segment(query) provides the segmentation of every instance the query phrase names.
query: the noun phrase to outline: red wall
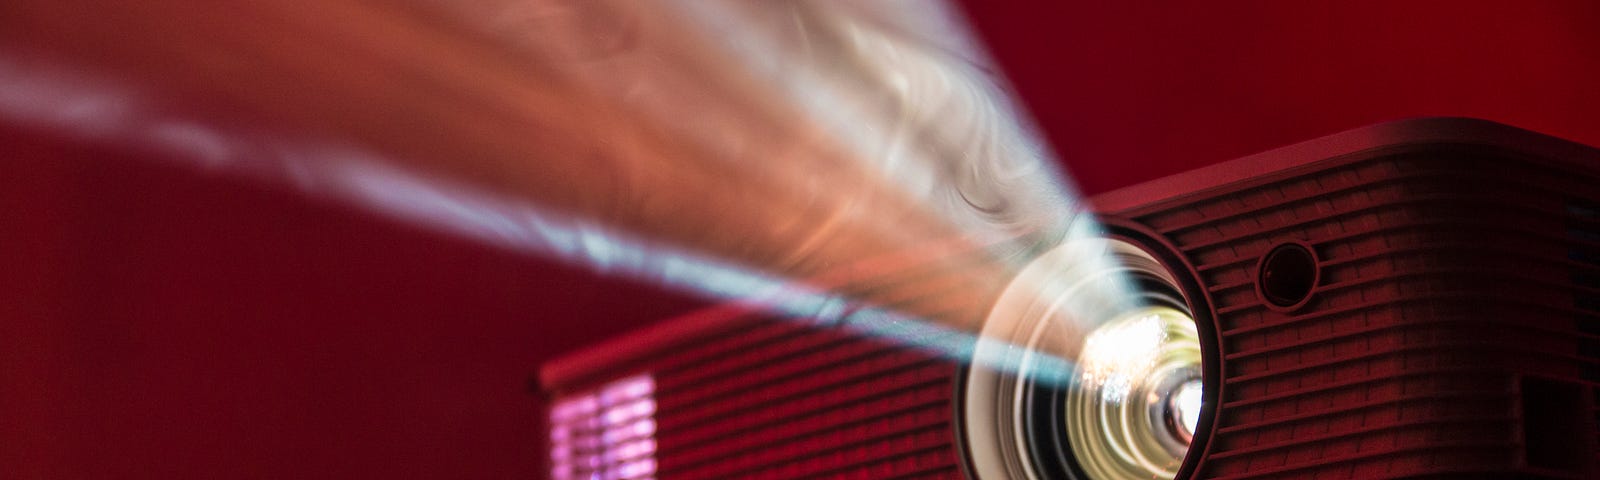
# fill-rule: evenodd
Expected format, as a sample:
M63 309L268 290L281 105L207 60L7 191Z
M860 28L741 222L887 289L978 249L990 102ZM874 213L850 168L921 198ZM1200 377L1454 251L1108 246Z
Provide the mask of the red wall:
M1381 121L1418 116L1474 116L1600 146L1600 1L1551 1L1091 2L1051 2L1049 6L972 0L964 4L1057 150L1087 192L1097 192Z
M159 165L135 154L65 144L40 135L0 127L5 172L0 178L0 374L0 478L540 478L543 403L527 387L538 364L551 355L699 305L683 298L381 220L279 191Z
M700 305L696 301L374 218L281 191L161 165L140 154L63 143L45 133L0 126L0 378L0 478L350 478L539 478L542 404L526 387L539 362L578 346ZM1061 156L1087 192L1096 192L1369 123L1417 115L1469 114L1600 145L1600 7L1588 2L1504 2L1502 7L1451 6L1462 2L1370 2L1351 7L1268 1L1244 9L1203 2L1148 7L1050 2L1048 6L972 1L968 7Z

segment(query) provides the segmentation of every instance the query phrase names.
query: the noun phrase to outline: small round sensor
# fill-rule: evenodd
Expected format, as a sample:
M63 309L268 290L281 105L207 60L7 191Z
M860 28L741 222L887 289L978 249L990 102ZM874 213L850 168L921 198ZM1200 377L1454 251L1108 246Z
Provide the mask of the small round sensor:
M1317 281L1317 261L1310 249L1300 243L1288 243L1276 247L1267 253L1260 263L1257 282L1259 287L1259 292L1265 300L1273 305L1284 308L1292 308L1303 304L1310 298Z

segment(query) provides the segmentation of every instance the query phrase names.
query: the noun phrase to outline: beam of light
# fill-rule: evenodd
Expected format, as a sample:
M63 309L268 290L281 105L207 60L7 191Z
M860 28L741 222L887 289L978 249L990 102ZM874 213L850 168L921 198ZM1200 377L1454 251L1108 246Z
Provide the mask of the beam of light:
M829 221L798 231L803 240L781 252L780 258L865 258L875 246L853 244L848 252L828 252L818 243L861 231L838 219L859 211L877 221L906 223L897 201L908 201L942 229L926 236L871 232L891 238L890 250L909 251L922 243L966 244L887 271L931 271L931 275L908 279L851 271L853 281L823 282L822 287L901 311L961 331L974 332L1007 281L1042 253L1070 241L1092 246L1101 233L1007 95L1002 82L956 13L941 2L895 1L869 3L806 1L754 3L716 0L651 2L501 2L463 14L553 60L564 79L608 97L625 98L624 107L633 118L655 119L673 133L725 152L730 169L761 161L763 150L749 144L768 138L781 139L783 165L762 164L779 183L805 185L833 180L819 170L840 169L852 172L848 179L806 192L814 202L835 204ZM1086 331L1115 312L1129 310L1130 286L1119 277L1096 275L1097 283L1078 287L1060 315L1078 331ZM1073 255L1077 271L1112 269L1104 253ZM791 278L813 283L836 276L840 268L818 272L783 264Z
M25 63L0 53L0 118L22 125L68 134L79 140L161 153L153 158L176 161L211 172L289 186L306 195L363 206L378 214L511 250L552 259L602 274L624 277L659 286L689 291L717 300L749 303L752 308L835 323L844 312L845 299L711 258L632 237L586 219L566 215L436 177L421 177L363 149L238 128L227 128L181 116L165 115L148 97L81 72L44 63Z
M231 6L169 0L95 6L94 19L72 15L85 6L71 0L36 0L0 5L1 115L47 126L92 140L157 149L206 168L282 183L309 194L362 205L395 218L617 275L891 336L967 359L994 301L1023 265L1064 242L1089 241L1099 232L1012 104L952 9L928 2L641 2L488 0L472 3L419 0L402 6L358 0ZM1103 305L1129 298L1124 282L1105 280L1078 289L1088 310L1066 305L1064 319L1091 325ZM220 105L229 115L199 114L182 105ZM62 66L32 61L40 56L82 62ZM1069 369L1071 348L1054 361Z
M178 115L167 115L144 95L75 70L44 63L26 63L0 53L0 118L23 125L71 135L79 140L161 153L155 157L211 172L292 187L312 197L363 206L375 213L503 248L555 260L603 274L624 277L663 287L692 292L737 307L710 313L733 317L763 310L828 325L849 325L866 332L912 342L963 359L972 358L978 346L995 342L973 342L970 333L932 325L892 310L864 307L847 298L693 253L638 239L587 220L564 215L444 179L419 176L359 148L303 139L292 140L280 134L229 128ZM926 258L952 254L949 245L926 244L838 270L833 277L818 277L813 283L845 283L858 272L898 271ZM1059 361L1054 370L1065 372L1070 365Z

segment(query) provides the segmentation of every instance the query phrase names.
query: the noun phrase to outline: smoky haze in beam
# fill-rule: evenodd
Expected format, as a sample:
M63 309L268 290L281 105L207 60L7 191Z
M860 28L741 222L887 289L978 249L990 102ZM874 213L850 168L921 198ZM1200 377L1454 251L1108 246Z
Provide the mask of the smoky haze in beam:
M964 357L997 298L1024 264L1064 242L1087 241L1099 231L1005 94L1000 80L949 7L927 2L558 1L390 2L351 0L237 5L165 0L111 4L56 0L26 0L0 5L0 51L7 56L0 107L9 118L46 123L91 139L161 149L208 167L286 183L308 193L364 205L379 212L512 248L719 298L750 302L795 315L828 317ZM1064 301L1062 321L1083 332L1130 297L1123 282L1100 279ZM1077 345L1063 345L1055 355L1074 359ZM1110 260L1089 253L1080 267Z

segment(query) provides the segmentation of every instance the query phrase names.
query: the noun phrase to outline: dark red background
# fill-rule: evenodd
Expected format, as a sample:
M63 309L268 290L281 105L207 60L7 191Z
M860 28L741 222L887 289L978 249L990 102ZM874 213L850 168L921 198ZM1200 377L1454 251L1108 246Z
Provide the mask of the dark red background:
M350 478L541 478L542 401L526 387L538 364L564 351L703 305L698 301L402 225L274 189L162 165L136 153L60 142L49 133L0 126L0 424L0 478ZM1092 193L1379 121L1421 115L1465 115L1490 119L1600 145L1600 6L1592 2L1507 2L1494 6L1439 2L1304 3L1263 1L1251 6L1164 2L1149 7L1050 2L1037 5L971 1L971 13L1074 177Z

